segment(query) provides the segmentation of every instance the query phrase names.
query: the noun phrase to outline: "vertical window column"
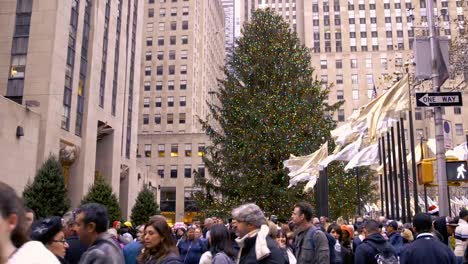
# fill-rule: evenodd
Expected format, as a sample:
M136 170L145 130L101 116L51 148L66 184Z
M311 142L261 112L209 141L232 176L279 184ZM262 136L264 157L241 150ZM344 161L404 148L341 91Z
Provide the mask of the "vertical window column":
M114 71L112 91L112 95L111 114L115 116L116 112L117 91L118 85L118 76L120 48L120 37L122 17L122 8L123 0L118 0L118 13L116 31L116 43L115 48L114 67Z
M104 31L103 38L103 42L102 47L103 45L102 56L102 63L100 80L99 99L99 106L104 109L104 102L105 90L106 78L107 56L108 41L109 29L110 7L110 0L106 0L105 16Z

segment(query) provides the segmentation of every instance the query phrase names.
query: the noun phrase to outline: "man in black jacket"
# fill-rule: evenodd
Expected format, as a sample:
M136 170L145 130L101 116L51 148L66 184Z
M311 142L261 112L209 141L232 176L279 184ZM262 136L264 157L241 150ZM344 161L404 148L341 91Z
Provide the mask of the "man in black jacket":
M266 224L266 220L264 214L258 206L252 203L242 205L234 209L232 212L233 221L232 221L235 232L238 237L236 241L239 246L239 264L252 264L256 263L267 264L285 264L285 259L282 254L275 241L269 236L269 228Z
M431 264L433 263L438 264L456 264L457 262L454 254L450 248L442 242L439 241L431 232L432 225L431 216L425 213L419 213L413 217L413 227L418 234L414 242L405 247L402 252L400 258L400 264L418 263Z
M397 260L395 252L393 248L385 239L380 233L380 225L377 221L373 220L368 220L364 225L364 232L366 237L361 244L357 247L355 255L355 264L378 264L377 260L380 258L385 258L388 263L392 261L396 262Z

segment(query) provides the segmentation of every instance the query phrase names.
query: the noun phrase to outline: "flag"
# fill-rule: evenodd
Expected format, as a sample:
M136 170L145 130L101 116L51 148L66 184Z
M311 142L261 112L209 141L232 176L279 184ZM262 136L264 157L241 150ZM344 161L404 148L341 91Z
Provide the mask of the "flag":
M440 40L438 39L435 40L437 41L436 48L436 62L438 77L439 86L440 88L449 77L449 74L447 66L443 57L440 45Z
M373 86L372 99L376 99L377 97L377 90L375 84Z
M363 135L361 135L358 139L358 140L350 144L349 144L345 147L339 152L335 154L330 155L320 162L320 166L325 167L327 167L329 163L336 160L347 161L351 160L354 156L358 153L362 143L362 139Z
M345 171L347 171L350 169L360 166L367 166L378 165L379 163L379 148L377 143L375 143L363 149L352 158L345 167Z
M318 174L320 169L319 162L326 158L328 154L328 142L325 142L318 150L308 156L298 157L291 155L291 159L284 161L284 166L288 168L291 172L287 175L292 179L290 179L288 188L295 185L299 182L307 181L311 179Z

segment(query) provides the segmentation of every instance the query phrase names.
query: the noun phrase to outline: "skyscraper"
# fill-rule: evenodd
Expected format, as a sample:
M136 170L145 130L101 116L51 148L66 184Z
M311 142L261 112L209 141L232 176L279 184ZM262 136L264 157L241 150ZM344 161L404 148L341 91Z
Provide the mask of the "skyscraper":
M234 47L235 35L235 0L221 0L222 5L224 10L225 24L225 37L226 53L231 52L233 47Z
M21 192L25 184L34 177L34 172L50 154L57 156L62 164L72 205L77 206L97 175L102 176L119 196L124 218L134 202L138 189L136 162L137 106L140 83L140 37L141 25L138 21L144 5L141 0L94 1L88 0L56 1L20 0L16 1L0 0L1 19L0 24L0 67L2 74L0 80L0 112L9 114L2 117L5 133L0 133L0 141L2 146L0 166L6 170L1 180L13 185L17 191ZM5 129L16 128L16 136Z
M158 200L162 212L171 222L185 220L189 222L196 213L193 201L194 170L205 175L205 170L202 160L208 139L202 130L199 118L205 119L208 113L207 101L211 101L214 92L217 88L217 78L223 77L220 68L224 62L225 54L224 11L220 1L158 0L150 0L145 4L143 37L141 82L143 88L140 93L139 150L139 163L146 180L158 189Z

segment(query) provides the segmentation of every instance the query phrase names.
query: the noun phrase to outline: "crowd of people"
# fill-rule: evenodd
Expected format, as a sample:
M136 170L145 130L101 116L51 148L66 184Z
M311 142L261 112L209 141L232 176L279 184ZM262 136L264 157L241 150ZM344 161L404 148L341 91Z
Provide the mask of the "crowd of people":
M114 264L209 264L248 264L252 263L287 264L305 263L322 264L354 263L359 264L401 263L450 264L467 263L468 211L463 209L457 218L452 219L448 217L435 217L425 213L419 213L413 217L412 224L389 220L382 216L377 219L372 219L368 216L356 218L352 223L340 218L330 222L326 217L313 218L313 208L308 202L300 202L293 205L291 218L281 224L274 215L267 218L258 205L252 203L241 205L233 210L230 218L225 220L215 217L206 218L203 223L196 221L189 225L179 222L170 227L166 218L160 215L151 216L144 225L136 226L129 222L110 221L106 207L96 203L85 204L63 216L52 216L41 219L34 219L34 212L25 208L20 198L10 186L0 182L0 264L45 263Z

